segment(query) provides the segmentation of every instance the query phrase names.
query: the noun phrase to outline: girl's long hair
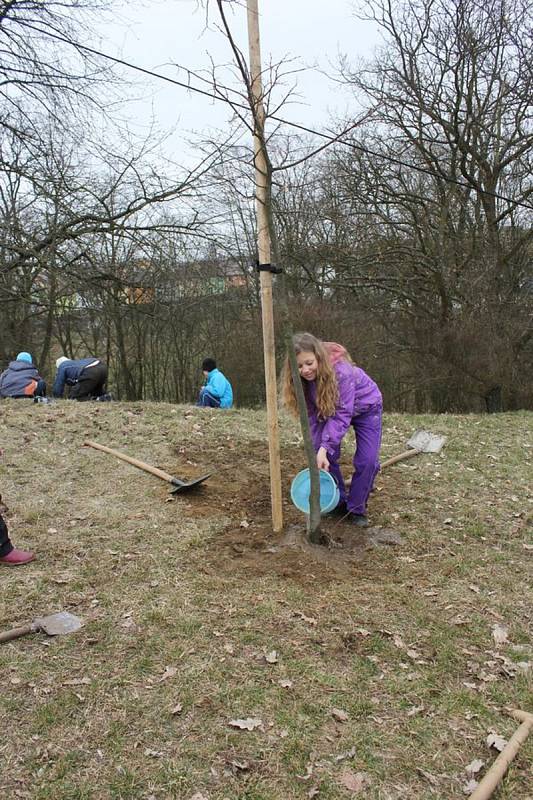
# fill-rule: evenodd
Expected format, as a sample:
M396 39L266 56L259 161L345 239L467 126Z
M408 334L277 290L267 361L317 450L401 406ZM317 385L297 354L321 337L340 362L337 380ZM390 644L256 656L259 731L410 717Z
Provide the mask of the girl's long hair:
M313 353L317 360L318 366L316 380L316 403L319 416L324 419L328 418L334 414L339 397L337 380L336 375L331 363L328 351L322 342L310 333L296 333L292 340L296 356L305 351ZM286 356L282 372L282 389L281 396L283 405L294 415L298 415L297 401L288 356ZM301 379L305 395L307 390L307 381ZM346 352L346 361L351 359Z

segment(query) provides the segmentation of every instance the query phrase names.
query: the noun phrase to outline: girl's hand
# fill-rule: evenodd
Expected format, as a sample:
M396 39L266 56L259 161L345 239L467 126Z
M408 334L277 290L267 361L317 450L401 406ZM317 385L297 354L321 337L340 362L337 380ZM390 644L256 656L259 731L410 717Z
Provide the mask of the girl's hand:
M317 453L316 460L318 469L323 469L328 472L330 466L329 461L327 457L327 452L324 447L320 447Z

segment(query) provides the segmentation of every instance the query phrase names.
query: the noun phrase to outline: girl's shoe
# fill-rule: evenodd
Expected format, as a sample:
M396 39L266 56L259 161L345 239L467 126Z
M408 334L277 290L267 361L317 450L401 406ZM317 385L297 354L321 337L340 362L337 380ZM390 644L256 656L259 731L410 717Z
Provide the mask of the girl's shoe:
M28 551L24 551L16 548L13 548L8 554L0 558L0 562L12 565L12 566L21 565L31 562L34 558L34 554Z
M367 516L361 514L351 513L348 518L348 522L353 525L360 527L365 528L369 526L369 522Z

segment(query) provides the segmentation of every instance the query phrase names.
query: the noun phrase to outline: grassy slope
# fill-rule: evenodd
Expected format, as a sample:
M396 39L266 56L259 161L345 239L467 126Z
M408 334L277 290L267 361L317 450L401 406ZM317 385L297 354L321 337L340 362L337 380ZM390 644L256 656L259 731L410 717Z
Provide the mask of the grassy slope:
M197 793L208 799L346 798L355 773L364 773L364 798L452 798L462 796L466 766L474 759L495 760L484 742L490 729L508 738L518 724L504 712L509 706L533 710L531 699L531 542L533 415L526 413L487 416L385 417L383 456L399 452L414 428L425 427L449 437L441 455L419 457L383 472L372 500L373 523L401 532L403 546L371 550L357 563L339 553L323 563L302 551L276 554L276 540L265 535L269 520L264 413L247 411L218 412L157 404L57 404L49 406L3 402L0 408L0 490L10 509L9 526L15 544L34 548L39 560L27 567L12 570L0 564L0 625L3 630L54 610L69 609L86 620L80 633L49 640L38 634L1 646L0 730L9 734L0 741L0 797L69 800L192 798ZM211 461L219 470L200 495L166 502L166 484L104 454L79 447L87 436L173 472L200 474ZM532 796L528 783L533 735L519 754L496 797L517 800ZM295 425L282 420L284 492L300 461ZM263 723L254 731L232 729L229 720L252 717ZM496 623L508 626L508 643L497 646L491 631ZM286 505L287 522L302 522L294 509ZM241 537L238 545L227 538L234 530Z

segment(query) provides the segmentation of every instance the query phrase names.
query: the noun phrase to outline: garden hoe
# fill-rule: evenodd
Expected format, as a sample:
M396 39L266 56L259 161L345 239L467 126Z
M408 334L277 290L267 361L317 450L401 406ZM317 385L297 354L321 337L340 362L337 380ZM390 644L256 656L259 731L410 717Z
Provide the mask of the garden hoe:
M416 431L406 444L409 449L401 453L396 455L381 463L381 469L391 465L422 453L439 453L446 441L446 437L433 434L428 431L420 429Z
M36 618L32 623L0 634L0 643L10 641L30 633L43 632L50 636L55 636L70 633L79 629L83 624L80 618L68 612L64 611L44 617Z
M92 447L115 456L120 459L156 476L166 481L176 487L169 493L174 494L185 492L194 488L210 477L211 473L189 481L184 481L148 464L126 455L116 450L92 441L86 441L84 445Z

